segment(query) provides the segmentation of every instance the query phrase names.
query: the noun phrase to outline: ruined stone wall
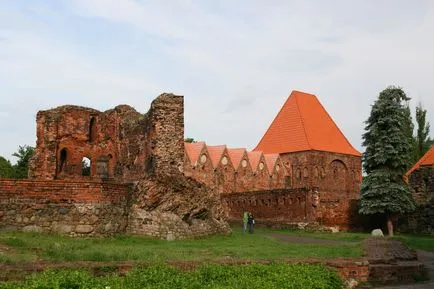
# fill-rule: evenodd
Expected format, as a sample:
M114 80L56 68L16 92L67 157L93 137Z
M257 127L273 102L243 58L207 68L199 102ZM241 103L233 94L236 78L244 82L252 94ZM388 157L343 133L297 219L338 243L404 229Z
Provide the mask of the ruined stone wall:
M95 182L75 182L58 180L52 181L4 180L0 180L0 228L4 230L51 232L66 234L72 236L110 235L125 232L127 225L129 186L123 185Z
M149 123L147 128L149 137L147 145L150 150L150 155L147 160L147 172L152 173L158 176L179 175L183 171L184 149L184 107L183 96L179 96L171 94L162 94L152 102L150 111L148 112L149 118Z
M328 192L319 191L315 189L298 188L296 189L279 189L238 193L221 194L223 204L228 213L230 222L240 222L243 212L247 211L252 212L258 222L269 225L283 225L298 223L315 223L322 226L331 227L336 227L342 230L347 230L353 228L357 223L357 200L335 198L335 194Z
M88 108L75 106L62 106L54 109L37 112L37 141L36 150L29 166L29 177L35 179L52 180L56 179L79 180L87 181L92 180L112 180L125 183L137 181L146 174L157 174L161 172L165 174L178 173L184 157L183 134L183 97L170 94L162 94L153 101L148 114L140 114L131 107L126 105L120 105L114 109L103 112ZM90 177L82 174L82 161L84 157L91 159Z
M412 194L416 204L419 205L423 205L429 203L434 197L434 166L422 166L411 173L409 180L409 184L413 190Z
M276 190L271 190L239 193L223 194L222 197L223 204L228 212L230 222L242 222L243 212L247 211L253 214L257 222L261 223L273 222L278 223L315 222L315 208L312 204L312 193L305 189L290 190L280 189Z
M416 204L416 209L414 212L401 217L398 220L399 231L404 232L422 234L434 234L434 166L422 166L411 173L409 177L409 183L412 188L412 194Z
M222 234L226 234L230 232L230 228L226 220L226 214L222 206L217 190L208 187L190 178L187 178L180 174L172 176L164 176L145 178L139 181L136 186L132 197L133 201L129 218L129 223L128 232L134 234L145 235L157 238L169 240L204 236L218 233Z

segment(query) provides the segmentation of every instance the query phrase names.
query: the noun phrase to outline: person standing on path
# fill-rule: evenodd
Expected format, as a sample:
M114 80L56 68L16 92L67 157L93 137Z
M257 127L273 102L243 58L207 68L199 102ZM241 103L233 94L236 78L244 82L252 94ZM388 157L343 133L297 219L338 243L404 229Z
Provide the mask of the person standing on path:
M248 222L248 227L249 233L253 233L254 226L255 222L253 215L250 213L248 213L248 219L247 224Z
M246 233L248 228L248 218L249 214L248 212L244 212L243 215L243 233Z

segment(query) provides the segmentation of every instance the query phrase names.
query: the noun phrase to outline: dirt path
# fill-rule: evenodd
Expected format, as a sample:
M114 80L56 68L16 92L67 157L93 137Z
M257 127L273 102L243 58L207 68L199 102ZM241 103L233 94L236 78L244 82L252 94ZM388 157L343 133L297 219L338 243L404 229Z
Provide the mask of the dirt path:
M289 243L304 244L311 244L332 245L356 245L357 243L358 242L342 241L324 239L320 239L308 237L295 236L276 233L268 233L263 235L273 238L283 242Z

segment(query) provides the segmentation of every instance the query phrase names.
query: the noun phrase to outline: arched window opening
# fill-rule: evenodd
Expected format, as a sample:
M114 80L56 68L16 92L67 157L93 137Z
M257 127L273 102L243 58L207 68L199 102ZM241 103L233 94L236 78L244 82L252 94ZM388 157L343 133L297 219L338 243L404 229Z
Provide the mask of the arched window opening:
M60 161L59 172L60 172L64 171L67 159L67 152L66 148L63 148L60 152Z
M89 158L85 157L83 157L82 162L82 176L90 176L91 168L91 162Z
M95 140L96 136L96 120L93 116L90 120L89 129L89 142L93 142Z

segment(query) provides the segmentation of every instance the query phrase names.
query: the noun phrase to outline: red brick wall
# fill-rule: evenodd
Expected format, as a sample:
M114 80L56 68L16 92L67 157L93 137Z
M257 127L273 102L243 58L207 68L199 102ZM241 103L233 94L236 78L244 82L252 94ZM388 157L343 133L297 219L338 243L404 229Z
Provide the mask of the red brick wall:
M127 207L129 195L129 187L124 185L94 182L77 182L57 180L53 181L6 180L0 180L0 227L18 230L53 232L65 233L73 236L78 235L109 235L125 231L127 223Z
M29 164L29 177L33 179L46 180L63 179L67 180L96 181L103 179L110 179L120 182L134 182L148 174L179 174L183 164L184 152L183 136L184 132L183 111L183 97L170 94L162 94L153 101L148 114L141 114L133 108L126 105L121 105L111 110L103 112L88 108L75 106L65 106L38 112L37 117L37 144L35 153ZM91 160L90 176L82 176L82 160L85 156Z
M241 193L225 194L221 195L223 203L229 215L229 220L233 222L242 221L243 212L247 211L252 213L257 221L266 223L271 221L280 223L303 222L311 222L315 221L315 209L312 205L312 193L305 189L289 190L280 189L282 190L271 190L251 192Z

